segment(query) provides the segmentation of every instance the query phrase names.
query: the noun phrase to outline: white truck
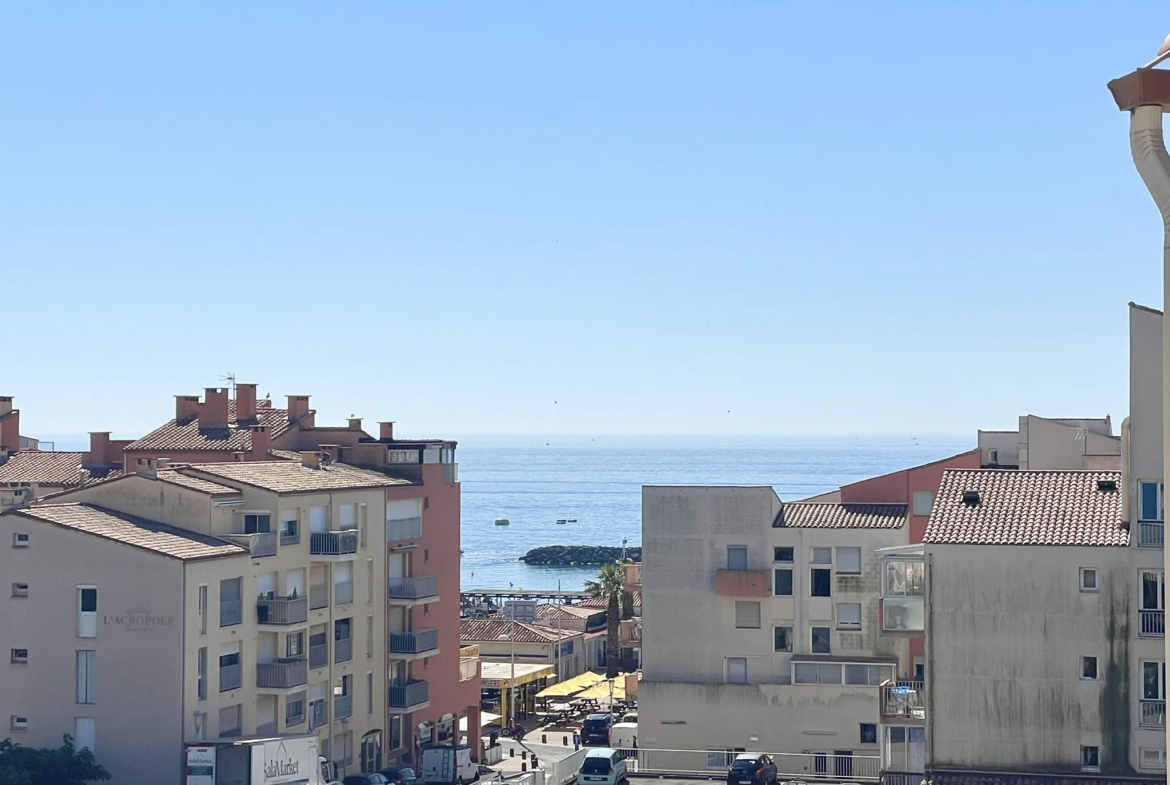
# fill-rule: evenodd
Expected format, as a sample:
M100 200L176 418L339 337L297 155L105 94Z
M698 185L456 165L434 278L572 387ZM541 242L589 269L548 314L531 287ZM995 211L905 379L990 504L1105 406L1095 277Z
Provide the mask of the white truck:
M276 738L242 739L231 742L199 743L187 744L185 751L185 785L306 785L338 785L331 775L331 766L319 754L317 737L307 735Z
M466 746L437 746L422 749L421 765L418 772L418 780L423 784L465 785L479 779L479 765L471 759L471 749Z

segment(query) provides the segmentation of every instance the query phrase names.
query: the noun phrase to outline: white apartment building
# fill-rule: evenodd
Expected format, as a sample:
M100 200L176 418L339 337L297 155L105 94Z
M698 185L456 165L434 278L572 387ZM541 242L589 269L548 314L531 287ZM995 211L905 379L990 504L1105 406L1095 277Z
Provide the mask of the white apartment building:
M985 468L1079 470L1121 470L1122 439L1113 434L1111 418L1047 418L1034 415L1019 416L1018 431L977 431L982 464Z

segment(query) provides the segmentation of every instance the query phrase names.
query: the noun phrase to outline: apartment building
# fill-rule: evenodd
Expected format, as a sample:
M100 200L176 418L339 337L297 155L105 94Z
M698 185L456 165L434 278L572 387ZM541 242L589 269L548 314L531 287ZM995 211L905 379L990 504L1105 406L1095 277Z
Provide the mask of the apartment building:
M1048 418L1032 415L1019 416L1018 431L978 431L978 444L984 468L1050 470L1121 470L1122 438L1113 434L1111 418Z

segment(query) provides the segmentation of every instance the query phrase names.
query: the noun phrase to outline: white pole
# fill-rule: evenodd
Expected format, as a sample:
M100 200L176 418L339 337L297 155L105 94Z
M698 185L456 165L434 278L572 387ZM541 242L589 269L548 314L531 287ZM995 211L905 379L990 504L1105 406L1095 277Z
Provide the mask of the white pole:
M508 709L509 719L515 719L515 709L514 705L515 695L515 633L516 629L515 612L515 607L513 604L510 625L510 632L509 636L511 644L511 652L510 656L511 670L508 692Z

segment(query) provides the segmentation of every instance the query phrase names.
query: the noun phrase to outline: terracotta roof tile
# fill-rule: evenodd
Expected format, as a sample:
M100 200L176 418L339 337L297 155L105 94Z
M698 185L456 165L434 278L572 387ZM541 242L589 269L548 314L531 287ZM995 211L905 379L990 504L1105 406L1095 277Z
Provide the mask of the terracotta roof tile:
M955 470L944 471L924 540L931 544L1045 545L1128 546L1130 533L1122 526L1121 472L1096 471ZM978 491L978 503L967 503L963 498L966 491ZM1113 490L1099 490L1098 482L1112 484Z
M63 485L79 485L82 481L81 466L85 453L77 452L58 452L22 451L13 454L0 468L0 482L15 482Z
M537 606L537 619L583 620L600 613L605 609L600 609L578 605L567 605L547 603Z
M290 429L293 424L289 422L288 409L277 409L257 405L257 418L239 424L235 417L235 401L228 401L228 428L200 428L198 419L193 417L179 421L174 419L128 445L125 449L131 451L140 450L205 451L249 451L251 447L251 425L269 426L271 439L275 439Z
M608 610L608 599L604 597L595 597L586 599L577 603L575 607ZM636 589L631 591L632 599L632 605L635 607L640 607L642 603L641 591Z
M212 475L212 481L223 480L240 483L280 493L313 492L409 485L415 484L411 480L392 478L372 470L363 469L344 464L334 464L326 468L308 468L298 462L282 461L258 462L203 463L193 464L177 471L190 475Z
M241 491L236 488L219 484L208 480L183 474L176 470L163 470L156 473L157 480L179 486L210 495L222 495L227 494L238 495Z
M192 560L249 554L247 549L214 537L199 534L134 516L111 511L95 505L76 503L34 505L12 511L0 518L18 515L36 519L180 560Z
M895 529L904 526L908 505L898 504L811 503L805 502L786 503L772 526L779 528L884 529Z
M510 634L515 630L515 643L546 643L580 635L579 630L559 630L549 627L519 622L514 622L505 618L493 618L491 619L461 619L460 630L460 642L496 641Z
M297 461L301 461L301 455L298 451L278 449L270 449L268 452L269 455L276 459Z

